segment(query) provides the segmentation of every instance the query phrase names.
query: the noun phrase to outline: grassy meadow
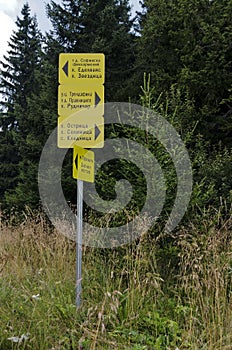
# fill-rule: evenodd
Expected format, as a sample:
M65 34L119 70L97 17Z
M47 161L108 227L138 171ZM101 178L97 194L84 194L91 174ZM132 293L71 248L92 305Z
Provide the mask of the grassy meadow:
M169 244L163 245L164 237L153 238L142 232L140 239L133 244L115 249L103 249L83 248L83 281L82 306L78 311L75 306L75 243L56 233L41 215L28 215L20 225L14 225L9 222L2 222L0 236L0 350L17 349L49 350L80 349L124 349L143 350L148 349L161 350L174 350L195 349L218 350L232 349L232 296L231 292L232 264L232 254L231 219L221 220L220 213L216 212L211 220L202 218L201 222L182 227L171 237Z

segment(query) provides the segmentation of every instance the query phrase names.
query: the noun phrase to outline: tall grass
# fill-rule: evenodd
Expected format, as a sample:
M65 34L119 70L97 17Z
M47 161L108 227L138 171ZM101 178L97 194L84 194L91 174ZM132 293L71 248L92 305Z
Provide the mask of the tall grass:
M179 253L179 266L175 269L176 276L170 276L171 284L161 278L162 274L161 266L170 263L167 256L163 256L162 264L157 263L156 258L159 254L159 239L155 239L144 233L133 244L115 249L105 249L83 248L83 281L82 306L78 311L75 306L75 243L56 233L47 223L41 214L27 216L22 224L15 226L5 223L1 223L0 244L0 267L1 279L0 302L0 350L15 349L51 350L66 349L171 349L231 349L231 325L232 321L231 286L232 259L231 254L231 218L220 224L204 220L197 226L192 224L187 228L182 228L175 237L175 244Z
M185 328L187 338L194 345L194 349L205 349L209 350L222 349L232 349L232 243L232 222L231 217L220 223L221 218L219 213L215 211L214 218L202 220L198 227L193 225L186 230L183 230L178 240L181 249L180 256L180 262L181 270L179 284L181 290L184 296L185 303L189 309L189 318Z

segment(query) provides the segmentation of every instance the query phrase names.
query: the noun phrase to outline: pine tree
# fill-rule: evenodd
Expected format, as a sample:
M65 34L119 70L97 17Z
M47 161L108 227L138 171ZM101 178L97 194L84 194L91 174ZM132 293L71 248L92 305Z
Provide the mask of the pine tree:
M230 141L231 129L229 133L225 126L231 116L231 98L230 91L232 83L231 63L232 59L230 46L232 28L230 16L232 9L232 0L219 1L211 0L178 0L174 1L150 0L144 0L144 13L140 16L141 38L139 47L140 81L144 72L151 73L152 80L157 96L162 92L168 91L173 84L177 84L181 90L187 90L194 101L198 113L196 117L200 121L199 126L206 137L212 141Z
M90 0L86 1L80 0L63 0L61 5L51 1L47 8L47 12L52 24L52 30L46 36L45 58L46 62L46 68L49 73L46 78L46 88L47 94L43 93L42 101L47 101L49 95L50 103L44 108L44 112L50 119L44 120L47 126L47 130L51 130L57 125L57 111L58 61L59 53L63 52L70 53L90 53L99 52L105 54L106 64L105 101L128 101L131 91L128 87L129 82L129 78L132 74L132 70L134 61L134 35L132 31L133 22L130 18L130 9L128 0ZM68 152L63 166L62 179L62 186L67 199L73 203L77 202L76 201L75 181L71 178L72 160L72 152Z
M53 25L53 29L48 38L50 39L49 43L50 47L55 45L59 52L75 53L86 52L103 52L106 56L106 80L105 87L106 101L123 101L127 102L131 92L128 88L128 81L133 72L134 62L134 57L135 37L132 33L133 26L133 22L130 18L130 8L128 0L63 0L62 5L58 5L53 0L47 8L49 17Z
M28 140L34 127L38 138L38 132L36 123L31 113L30 100L34 96L38 95L40 87L38 73L40 65L41 47L41 34L38 29L36 17L31 17L29 5L25 4L22 9L21 16L17 18L16 23L17 28L13 33L10 39L9 46L10 48L1 64L1 72L0 91L2 96L0 121L1 129L1 147L0 151L1 161L0 175L1 187L1 201L5 195L5 201L12 205L17 204L17 193L16 189L20 183L24 184L26 189L29 189L26 174L28 167L28 158L30 158ZM27 203L27 190L22 193L24 203Z

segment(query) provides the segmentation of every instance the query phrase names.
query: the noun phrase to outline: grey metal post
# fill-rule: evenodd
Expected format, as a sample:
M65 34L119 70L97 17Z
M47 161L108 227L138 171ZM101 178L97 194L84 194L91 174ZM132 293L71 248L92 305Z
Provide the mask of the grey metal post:
M81 304L81 294L82 286L81 288L82 276L82 239L83 219L82 220L83 212L83 181L81 180L77 180L77 226L76 247L76 304L77 308L79 308Z

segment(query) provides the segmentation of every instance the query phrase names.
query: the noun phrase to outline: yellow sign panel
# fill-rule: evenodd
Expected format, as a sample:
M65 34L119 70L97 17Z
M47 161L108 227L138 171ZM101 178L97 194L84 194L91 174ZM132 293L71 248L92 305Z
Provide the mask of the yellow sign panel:
M92 112L90 113L86 110L82 110L73 114L68 117L58 117L58 148L72 148L75 146L79 146L85 148L102 148L104 145L104 117L96 115ZM92 108L89 110L92 111Z
M94 152L92 151L86 150L80 147L75 146L73 152L73 178L81 180L88 182L94 182Z
M105 76L105 58L104 54L100 53L71 53L67 54L62 52L59 57L59 84L73 84L77 83L98 84L104 84Z
M85 85L81 85L60 85L58 91L58 114L61 116L68 116L75 112L80 110L84 108L95 107L98 111L99 115L103 116L104 112L104 85L97 86L93 86Z

